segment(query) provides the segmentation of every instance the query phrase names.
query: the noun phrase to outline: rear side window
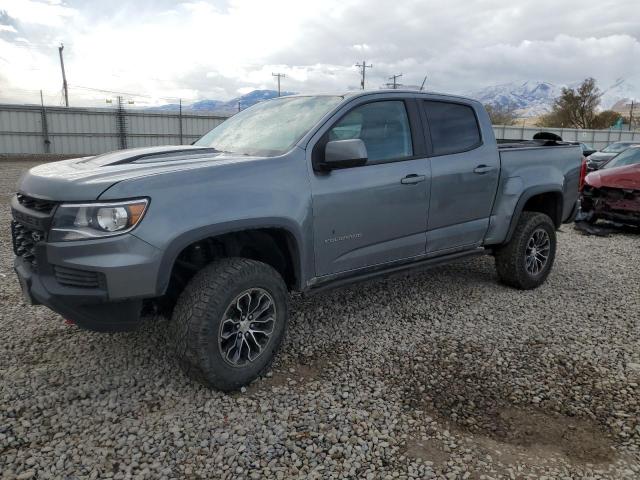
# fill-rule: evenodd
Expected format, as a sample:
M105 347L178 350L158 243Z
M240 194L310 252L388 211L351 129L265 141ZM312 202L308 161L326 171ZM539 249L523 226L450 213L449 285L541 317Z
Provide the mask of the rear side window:
M361 139L366 145L368 157L368 163L374 163L407 158L413 156L413 150L410 127L404 101L378 101L356 107L345 116L329 131L328 140Z
M444 155L467 151L477 147L481 144L481 137L475 114L472 108L467 105L437 101L424 101L424 106L428 120L434 155Z

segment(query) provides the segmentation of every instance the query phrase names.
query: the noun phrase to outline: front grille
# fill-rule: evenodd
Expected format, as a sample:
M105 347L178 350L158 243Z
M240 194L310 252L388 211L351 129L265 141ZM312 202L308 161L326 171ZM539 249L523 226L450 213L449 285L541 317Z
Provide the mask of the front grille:
M52 211L56 204L55 202L48 201L34 198L23 194L18 193L16 196L19 203L26 208L29 209L48 214Z
M35 247L38 242L44 239L44 232L29 228L13 220L11 224L13 248L15 255L21 257L31 264L34 269L38 268L35 253Z
M54 265L54 270L55 276L58 282L62 285L83 288L105 288L104 276L98 272L87 271Z

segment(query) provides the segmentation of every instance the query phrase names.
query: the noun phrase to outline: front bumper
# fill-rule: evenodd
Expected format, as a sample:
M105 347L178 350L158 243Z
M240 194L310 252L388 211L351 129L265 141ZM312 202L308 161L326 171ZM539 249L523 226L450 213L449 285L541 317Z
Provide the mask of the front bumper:
M139 327L143 299L158 296L154 290L161 256L158 249L130 234L98 240L52 243L39 242L34 247L35 263L19 256L15 258L14 267L26 297L32 298L33 303L44 305L83 328L96 331L128 331ZM98 280L88 286L80 284L74 286L74 277L69 277L69 272L79 272L79 280L90 276Z
M640 191L604 187L600 189L587 185L583 191L581 197L581 205L582 211L586 219L590 220L603 219L629 225L640 226Z

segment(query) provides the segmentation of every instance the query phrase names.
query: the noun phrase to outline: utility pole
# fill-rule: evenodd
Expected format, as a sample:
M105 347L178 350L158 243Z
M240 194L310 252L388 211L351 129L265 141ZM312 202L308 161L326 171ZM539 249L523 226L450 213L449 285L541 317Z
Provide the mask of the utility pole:
M365 79L366 69L368 68L372 68L372 65L367 65L365 59L364 61L363 59L362 64L358 64L354 65L361 69L361 89L364 90L365 88Z
M632 99L631 104L630 110L629 125L629 131L632 131L633 119L634 102Z
M65 104L66 107L69 107L68 91L68 87L66 77L63 57L63 53L64 45L61 43L58 49L59 51L60 64L62 73L63 85L63 89Z
M395 74L388 78L393 81L392 82L390 85L388 82L387 86L391 86L393 89L397 89L398 86L402 86L401 85L397 83L397 79L402 76L403 76L402 72L401 74Z
M281 73L272 73L272 76L277 77L278 91L278 97L282 96L281 95L281 78L285 78L286 76L285 74Z

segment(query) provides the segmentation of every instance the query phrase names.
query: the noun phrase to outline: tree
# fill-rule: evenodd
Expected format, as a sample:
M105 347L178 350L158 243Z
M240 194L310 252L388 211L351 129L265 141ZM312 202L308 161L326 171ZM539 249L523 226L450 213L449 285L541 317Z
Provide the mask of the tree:
M594 121L597 117L596 110L600 103L601 94L594 78L586 78L577 89L569 88L564 87L560 96L555 99L551 112L540 119L537 126L577 128L587 129L594 128Z
M516 111L517 107L514 103L509 103L505 105L491 104L485 104L485 108L493 125L513 125L516 123L517 117Z
M607 129L617 123L622 116L620 113L610 110L605 110L596 115L591 128L598 129Z
M569 127L566 122L568 121L556 112L553 111L549 113L541 116L536 123L536 126L541 127L560 128L565 127Z

